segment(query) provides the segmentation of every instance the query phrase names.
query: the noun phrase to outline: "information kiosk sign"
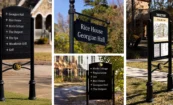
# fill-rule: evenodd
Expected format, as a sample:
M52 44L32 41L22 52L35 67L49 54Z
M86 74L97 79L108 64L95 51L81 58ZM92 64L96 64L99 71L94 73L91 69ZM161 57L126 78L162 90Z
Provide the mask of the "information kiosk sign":
M111 64L99 62L100 63L93 63L89 65L89 98L90 100L101 99L112 99L112 95L113 91L112 86L113 88L112 81L112 66Z
M2 58L5 59L13 59L30 58L31 56L30 46L31 40L31 19L30 10L22 7L12 6L13 7L8 7L3 9L2 12L2 56L3 54Z
M169 42L171 39L170 40L169 28L170 30L169 23L169 14L165 13L167 12L161 11L153 11L155 12L151 12L150 17L151 21L151 25L150 30L152 30L148 36L148 38L152 46L151 51L152 49L152 57L153 61L155 59L159 59L168 58L169 50Z
M148 102L152 102L153 100L153 88L152 77L152 73L156 70L162 69L161 68L168 63L167 88L168 91L172 91L173 90L172 68L172 42L171 25L170 17L168 13L164 11L157 10L155 11L150 12L150 18L148 22L147 28L148 46L148 75L147 88L147 92L146 101ZM164 59L166 58L169 60L164 63L158 63L158 65L154 67L154 65L152 65L152 61L161 60L159 59Z

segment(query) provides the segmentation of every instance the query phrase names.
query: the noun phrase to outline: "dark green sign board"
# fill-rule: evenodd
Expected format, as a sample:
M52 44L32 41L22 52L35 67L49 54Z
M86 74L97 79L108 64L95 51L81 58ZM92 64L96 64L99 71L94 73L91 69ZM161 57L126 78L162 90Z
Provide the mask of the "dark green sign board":
M17 59L26 58L30 58L31 54L30 46L31 40L31 17L30 10L26 8L13 6L12 7L8 7L3 9L2 12L2 50L3 50L2 54L3 59Z
M77 19L74 23L74 38L75 36L76 40L86 42L95 44L106 45L107 43L107 28L102 26L97 25L92 23L82 21L82 20Z
M111 64L99 62L100 63L93 63L89 65L89 98L90 100L99 99L112 99L112 94L113 92L112 85L113 87L112 82L112 66Z

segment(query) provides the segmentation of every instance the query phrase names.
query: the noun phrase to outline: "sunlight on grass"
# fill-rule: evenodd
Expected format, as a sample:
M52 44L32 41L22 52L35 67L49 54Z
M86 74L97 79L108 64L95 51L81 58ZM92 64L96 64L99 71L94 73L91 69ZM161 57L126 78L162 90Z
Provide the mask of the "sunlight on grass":
M38 61L52 61L52 58L51 53L35 53L35 60Z
M154 99L153 103L147 103L146 100L146 82L148 81L140 79L139 79L128 77L127 78L127 88L126 86L127 92L127 105L137 105L135 104L142 105L172 105L173 101L173 92L169 92L165 91L167 90L167 84L166 84L159 82L154 82L153 85L153 93L154 91L153 98Z
M0 105L51 105L51 100L47 99L42 99L38 98L35 100L28 100L28 96L15 93L9 92L5 92L5 99L6 97L5 102L0 102Z

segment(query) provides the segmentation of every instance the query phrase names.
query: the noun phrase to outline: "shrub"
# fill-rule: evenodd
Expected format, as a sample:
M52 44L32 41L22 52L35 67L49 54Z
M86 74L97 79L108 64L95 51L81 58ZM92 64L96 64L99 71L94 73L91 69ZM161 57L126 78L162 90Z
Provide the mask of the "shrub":
M49 42L48 38L44 37L39 39L38 39L36 43L39 44L48 44L48 40Z

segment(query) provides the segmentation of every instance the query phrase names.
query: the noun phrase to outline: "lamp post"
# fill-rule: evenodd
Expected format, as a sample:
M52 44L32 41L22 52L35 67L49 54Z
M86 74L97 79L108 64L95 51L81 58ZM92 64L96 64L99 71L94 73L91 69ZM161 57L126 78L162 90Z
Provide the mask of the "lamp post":
M69 36L70 44L69 42L70 49L70 53L74 53L74 33L73 35L74 31L74 25L73 27L74 21L74 13L75 11L74 6L75 0L69 0L70 4L69 15L70 19L69 26Z

